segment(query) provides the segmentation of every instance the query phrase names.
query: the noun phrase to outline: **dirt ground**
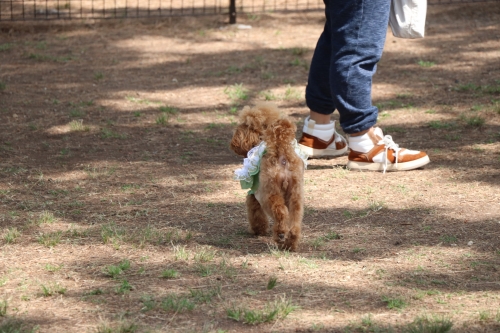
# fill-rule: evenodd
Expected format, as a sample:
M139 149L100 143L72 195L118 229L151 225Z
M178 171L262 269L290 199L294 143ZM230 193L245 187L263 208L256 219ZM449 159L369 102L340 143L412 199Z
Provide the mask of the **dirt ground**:
M309 63L324 20L321 12L240 16L238 21L252 29L240 29L225 24L226 17L175 18L152 21L103 21L0 24L0 332L448 332L484 332L500 332L500 3L430 6L425 40L396 40L389 31L384 55L374 79L373 102L380 107L379 125L403 147L427 151L432 162L424 169L403 173L351 172L345 169L347 158L310 160L305 176L306 195L303 238L297 253L277 251L270 237L256 237L248 234L243 191L231 176L243 161L227 149L241 107L263 100L273 101L301 127L308 112L303 98Z

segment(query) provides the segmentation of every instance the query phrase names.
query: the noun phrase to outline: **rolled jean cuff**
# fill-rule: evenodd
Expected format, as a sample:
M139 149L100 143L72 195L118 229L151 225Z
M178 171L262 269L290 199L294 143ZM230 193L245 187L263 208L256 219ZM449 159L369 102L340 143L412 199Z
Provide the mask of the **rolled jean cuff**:
M361 132L370 128L376 125L377 122L378 112L374 112L364 119L358 122L353 122L353 124L346 124L342 122L342 116L341 114L340 124L345 134L353 134Z
M315 104L307 103L307 106L310 110L320 114L326 115L330 115L335 111L330 108L321 107L321 106Z
M317 99L312 98L306 91L306 104L308 108L312 111L325 115L329 115L333 113L335 111L335 107L333 106L332 105L331 101L322 102L317 100Z
M377 121L361 126L356 126L351 128L345 129L343 129L345 134L355 134L369 129L374 126L375 126L376 122Z

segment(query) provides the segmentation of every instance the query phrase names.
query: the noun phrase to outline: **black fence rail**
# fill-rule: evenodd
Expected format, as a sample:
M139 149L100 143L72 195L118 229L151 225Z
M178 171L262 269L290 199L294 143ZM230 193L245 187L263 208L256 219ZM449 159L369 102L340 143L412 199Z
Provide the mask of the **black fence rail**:
M0 0L0 21L27 21L50 20L95 19L147 18L152 17L193 16L224 14L229 15L230 22L234 23L236 19L236 13L257 13L291 11L323 10L323 0ZM500 0L428 0L429 5L440 4L465 3L493 1L500 1Z

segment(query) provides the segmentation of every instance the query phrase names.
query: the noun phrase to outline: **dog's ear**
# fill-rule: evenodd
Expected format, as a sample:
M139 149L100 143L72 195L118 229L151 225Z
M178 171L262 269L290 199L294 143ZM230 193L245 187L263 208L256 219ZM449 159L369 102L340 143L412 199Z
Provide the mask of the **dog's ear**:
M253 148L254 146L258 145L261 140L261 136L260 133L250 129L248 125L243 125L238 126L235 131L232 138L230 145L230 149L238 155L244 157L246 157L249 150Z
M258 132L262 135L266 128L270 126L283 116L275 105L271 103L265 102L260 102L254 107L245 106L239 115L239 125L247 125L250 129Z
M255 109L259 110L260 114L262 115L264 119L262 123L262 128L264 129L270 126L274 123L279 119L282 118L282 115L275 104L270 102L260 102L256 104Z
M296 129L296 125L287 118L280 118L266 130L266 138L270 139L265 141L269 141L275 141L277 145L284 143L291 143L295 137ZM270 138L275 138L273 140Z
M249 106L245 106L241 112L239 116L239 124L248 126L252 130L257 131L260 133L263 131L262 126L266 120L265 114L264 114L257 108L250 108Z
M230 148L238 155L246 157L249 150L258 145L261 141L266 129L273 125L282 117L279 111L275 105L268 103L260 103L253 107L245 106L239 115L239 125L236 130L231 141ZM290 125L294 126L291 122Z

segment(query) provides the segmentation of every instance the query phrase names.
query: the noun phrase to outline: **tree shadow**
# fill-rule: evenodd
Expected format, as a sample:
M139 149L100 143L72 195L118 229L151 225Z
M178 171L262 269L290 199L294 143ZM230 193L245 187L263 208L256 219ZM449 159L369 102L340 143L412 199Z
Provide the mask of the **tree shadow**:
M31 106L25 112L5 99L0 103L7 113L3 113L2 140L12 145L12 141L29 140L28 146L35 165L58 166L101 162L105 160L125 162L146 160L172 163L180 167L188 163L198 163L208 158L221 164L233 163L237 160L225 149L231 133L237 110L243 105L260 98L258 93L286 88L285 80L299 82L305 80L312 48L299 46L279 49L256 44L244 50L231 50L206 54L202 47L218 41L191 31L185 35L178 35L178 31L184 31L183 20L179 19L154 29L137 29L116 23L110 24L111 30L88 29L59 41L40 35L30 44L14 46L5 53L6 59L17 59L21 65L9 68L4 74L11 78L3 95L13 94L9 87L23 92L29 77L40 77L40 85L24 98ZM480 74L495 68L494 60L483 60L479 70L467 74L467 81L435 83L441 88L432 94L444 96L431 103L419 94L424 89L428 94L428 81L423 81L412 87L405 87L406 97L375 100L384 114L393 114L409 105L413 108L438 108L437 114L454 116L456 112L444 107L452 101L460 106L476 99L478 92L483 101L498 97L497 91L459 90L463 82L471 82L480 88L495 83ZM401 145L413 142L414 136L419 138L419 148L431 151L446 148L458 149L476 144L483 133L488 133L483 142L499 142L494 133L500 132L494 114L490 114L491 120L477 130L458 118L452 128L442 127L450 124L443 121L432 126L428 124L405 124L389 125L387 131L401 139ZM387 50L380 64L376 83L397 86L404 77L412 77L424 74L430 78L442 76L447 78L464 74L455 66L422 68L418 63L422 56ZM247 99L191 107L177 106L176 98L148 97L151 93L159 89L164 93L176 93L184 89L200 90L216 88L222 97L224 89L240 82L250 89ZM479 30L471 30L472 38L460 32L453 34L438 29L426 39L411 42L421 44L427 60L442 55L444 50L455 57L461 56L454 47L495 40L494 34L484 34ZM170 57L166 61L154 64L144 62L145 48L127 46L127 40L147 38L153 37L174 37L196 42L198 46L195 53L178 43L178 50L162 40L163 50L150 50ZM304 106L303 101L281 100L281 104L296 118L304 118L306 111L296 112ZM472 153L459 158L477 167L496 164L494 155L486 161ZM434 166L453 167L457 159L450 154L440 153L432 158ZM67 131L57 132L57 128L80 118L89 131ZM206 118L195 121L192 117L211 113L215 108L226 119L207 124ZM318 25L306 17L292 16L287 25ZM3 146L3 152L14 159L17 155L15 147ZM451 17L461 14L460 9L452 8L444 10ZM491 172L477 180L490 181L495 179L495 173ZM489 13L488 5L473 7L480 13ZM176 108L175 115L160 111L165 106ZM193 79L172 81L179 75L191 75ZM442 27L432 22L438 18L431 11L430 26ZM273 20L262 17L258 24L271 24ZM180 117L190 117L189 122L183 123L176 120ZM45 121L48 109L51 114L50 124ZM161 116L165 117L165 125L157 124ZM389 72L400 72L402 76L383 74ZM112 104L125 101L125 108ZM33 125L34 129L26 130L26 123ZM211 20L197 22L201 27ZM24 134L20 137L14 135L18 130ZM47 155L58 158L54 160L46 159ZM18 118L11 118L14 109ZM76 52L81 45L83 54ZM124 31L112 31L118 27Z
M69 282L74 271L84 292L67 291L66 298L87 304L109 301L102 314L116 320L122 310L108 304L124 304L134 313L142 313L142 292L163 297L168 293L185 293L187 289L222 282L227 296L219 302L251 301L245 288L265 288L270 270L248 266L235 284L220 256L203 271L193 260L174 260L175 249L211 249L229 257L228 263L243 265L245 257L270 265L270 258L280 258L284 264L312 270L299 281L287 281L255 302L259 304L285 293L294 297L304 310L327 311L333 307L325 298L314 305L316 295L330 294L340 313L382 313L386 305L380 298L392 294L362 287L346 286L347 276L354 276L340 266L359 272L378 266L369 272L401 291L423 298L438 297L446 293L498 292L498 209L494 192L474 198L474 186L497 187L500 183L497 151L499 126L497 113L485 109L473 111L488 119L480 126L471 125L459 116L476 103L488 104L491 99L498 99L494 77L498 66L493 59L484 59L472 70L465 71L460 60L480 51L491 52L495 33L482 33L494 26L495 5L455 6L431 10L428 38L418 42L423 52L417 54L405 53L404 48L387 50L380 65L375 84L393 89L373 102L381 107L380 124L402 147L416 147L429 153L432 163L423 169L401 175L354 173L345 170L346 158L311 160L305 175L307 195L304 222L304 237L298 253L288 254L274 249L270 235L257 238L248 233L243 192L230 182L231 174L242 161L227 149L239 110L247 103L274 98L300 126L307 113L302 98L286 98L286 91L305 84L312 48L299 42L282 48L260 42L247 43L248 32L229 31L221 37L212 32L219 27L220 19L176 19L148 24L114 22L65 31L53 37L54 28L32 34L1 32L8 44L0 53L4 89L0 91L0 201L3 207L0 222L5 231L17 228L22 249L36 248L37 253L80 249L75 258L60 257L60 264L66 265ZM106 277L102 270L128 257L119 249L141 250L161 259L149 261L131 257L133 269L116 280ZM321 26L320 14L288 16L283 28ZM465 7L489 18L450 32L460 24L450 20L466 15ZM339 270L323 281L314 281L315 267L323 262ZM156 312L145 320L161 327L165 323L154 315L189 321L191 315ZM246 99L231 99L223 90L241 83L250 90ZM262 27L274 34L275 13L256 21L254 31ZM228 37L237 47L211 52L205 48ZM184 277L172 281L158 277L167 266L177 269ZM215 314L227 329L242 330L242 325L228 320L222 310ZM463 187L441 192L448 197L432 196L433 187L472 186L466 194ZM116 292L123 277L138 289L126 293ZM373 187L380 186L376 197L362 194L365 179ZM420 113L435 110L436 122L418 120ZM45 245L42 237L60 233L58 245ZM333 323L325 326L324 331L342 331L349 323ZM389 121L401 112L415 116L411 121ZM317 197L315 182L326 182L325 193ZM412 266L403 257L430 258ZM44 318L33 317L36 324L58 326ZM489 321L480 329L494 331L498 325ZM402 81L423 77L413 85L401 87ZM435 58L449 56L451 66L437 62ZM53 222L42 221L42 214L52 215ZM88 294L101 287L106 295ZM452 268L441 265L441 254ZM203 319L194 319L201 331Z

